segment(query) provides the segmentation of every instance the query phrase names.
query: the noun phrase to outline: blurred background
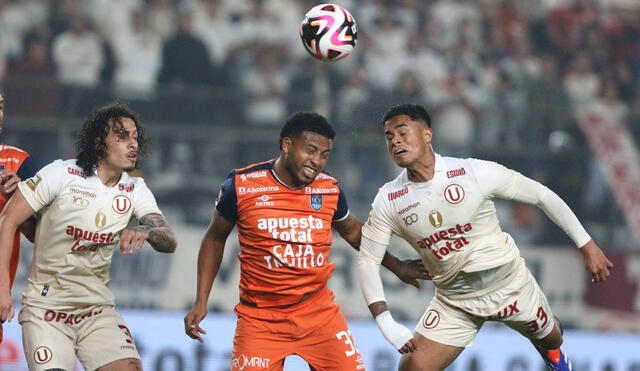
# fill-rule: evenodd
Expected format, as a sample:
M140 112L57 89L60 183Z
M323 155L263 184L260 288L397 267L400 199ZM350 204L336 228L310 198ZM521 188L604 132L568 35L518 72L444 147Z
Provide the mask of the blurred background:
M230 236L223 265L212 292L208 342L198 347L182 333L181 318L191 306L195 291L196 255L220 185L230 170L277 156L279 127L291 112L311 109L329 117L338 132L327 170L340 179L353 213L364 221L377 188L400 172L388 158L380 124L381 113L392 104L411 102L425 105L433 117L436 152L445 155L495 160L547 185L568 203L616 266L607 283L592 285L584 270L580 253L559 228L534 206L497 201L502 228L513 236L568 333L567 347L576 354L577 370L640 370L640 214L640 2L633 0L369 0L334 1L350 10L358 23L359 43L350 57L337 63L318 62L306 54L297 31L305 12L320 1L295 0L0 0L0 88L5 100L5 128L0 141L29 151L39 167L59 158L74 158L74 138L88 112L111 100L125 101L142 114L152 141L151 151L141 172L178 236L179 250L171 257L148 250L134 256L114 255L111 284L118 304L139 343L146 370L228 370L238 291L237 239ZM337 236L331 259L338 264L330 285L350 322L369 370L394 370L397 355L379 334L368 313L355 278L355 253ZM452 366L451 370L543 370L537 355L514 331L489 325L485 335ZM386 274L385 287L393 315L413 327L433 295L433 287L427 282L419 292ZM0 345L0 369L24 369L18 324L5 326L6 341ZM18 303L31 260L31 246L25 242L13 295ZM398 240L390 250L400 257L414 257L412 250ZM495 352L502 340L501 353L515 355L511 364ZM292 360L287 369L307 369Z

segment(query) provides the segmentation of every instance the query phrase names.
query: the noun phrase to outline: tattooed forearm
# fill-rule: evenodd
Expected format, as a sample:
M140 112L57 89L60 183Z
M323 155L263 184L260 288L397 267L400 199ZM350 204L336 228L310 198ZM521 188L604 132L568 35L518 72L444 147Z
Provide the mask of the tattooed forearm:
M172 253L176 250L177 242L172 230L162 215L153 213L143 216L140 220L140 224L149 227L149 235L147 240L155 250L165 253Z

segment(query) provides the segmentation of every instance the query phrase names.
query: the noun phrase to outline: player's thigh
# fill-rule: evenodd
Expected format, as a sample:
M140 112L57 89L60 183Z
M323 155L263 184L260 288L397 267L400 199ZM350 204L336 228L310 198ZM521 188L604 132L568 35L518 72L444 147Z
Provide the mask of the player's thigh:
M302 358L309 363L311 369L319 371L365 370L364 362L360 353L357 347L356 342L342 314L338 311L332 313L328 316L318 315L316 318L318 329L314 334L299 341L295 346L295 352Z
M259 321L239 316L233 341L233 346L231 364L231 371L241 370L246 371L260 370L261 371L282 371L284 367L284 361L287 355L293 354L293 348L291 344L275 337L265 330L267 326L261 326Z
M82 326L79 331L80 336L80 340L77 345L77 355L85 369L90 370L102 369L102 367L117 361L135 359L139 361L140 357L135 346L134 340L126 324L120 315L110 306L102 306L93 308L93 313L98 313L82 321ZM136 370L136 368L122 368L125 370ZM124 362L125 365L130 362Z
M551 342L561 340L561 336L559 328L555 330L556 326L553 313L546 297L531 274L528 272L527 277L521 288L513 293L505 302L505 307L500 313L502 317L500 320L535 343L547 338L550 346Z
M22 337L25 356L30 371L41 371L53 369L72 371L75 365L76 359L74 348L73 332L66 328L64 324L53 320L45 320L47 311L43 309L30 307L23 307L19 316L19 320L22 326Z
M439 371L443 370L453 362L461 353L465 348L443 344L427 338L418 333L414 333L413 340L417 350L412 353L405 354L401 357L398 369L400 371Z
M131 358L127 359L121 359L100 367L96 371L138 371L142 370L142 364L140 360L135 358Z

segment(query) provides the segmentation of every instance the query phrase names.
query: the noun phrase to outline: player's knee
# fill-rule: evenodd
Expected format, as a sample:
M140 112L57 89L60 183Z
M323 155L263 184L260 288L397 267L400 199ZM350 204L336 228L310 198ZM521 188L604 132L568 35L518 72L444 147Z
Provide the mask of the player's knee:
M399 363L398 371L422 371L426 369L422 368L417 356L415 353L407 353L402 356Z

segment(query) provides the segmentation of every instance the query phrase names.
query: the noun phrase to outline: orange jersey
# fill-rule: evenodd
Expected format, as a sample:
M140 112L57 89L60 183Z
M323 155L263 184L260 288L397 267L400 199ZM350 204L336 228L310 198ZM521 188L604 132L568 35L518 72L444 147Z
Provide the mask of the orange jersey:
M239 241L241 249L239 256L241 270L240 285L240 299L260 307L270 307L294 304L300 301L304 295L315 292L326 286L327 281L335 267L335 263L329 263L330 249L332 242L332 222L346 218L349 212L346 199L335 178L325 173L320 173L313 182L303 188L291 189L278 180L273 170L272 160L232 171L222 186L216 205L218 212L226 219L237 224Z
M6 145L0 145L0 168L5 169L17 174L23 180L31 177L36 173L30 159L26 164L25 161L30 158L28 153L19 149L18 148ZM10 265L10 281L12 285L16 273L19 261L20 233L18 230L15 235ZM0 193L0 210L2 210L6 204L8 200L4 195Z

